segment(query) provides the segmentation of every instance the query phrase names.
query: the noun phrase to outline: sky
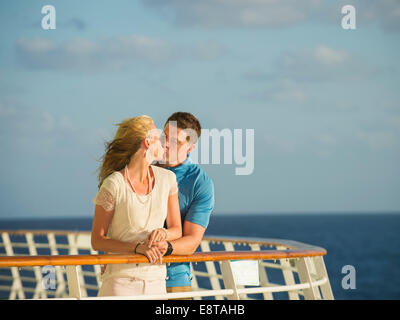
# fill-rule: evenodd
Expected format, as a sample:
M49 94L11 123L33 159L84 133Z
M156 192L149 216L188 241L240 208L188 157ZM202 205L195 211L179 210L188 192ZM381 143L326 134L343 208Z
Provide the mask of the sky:
M104 142L112 139L119 122L125 118L146 114L153 118L157 127L161 128L169 115L176 111L188 111L198 117L204 129L230 130L254 130L254 166L250 174L236 175L239 163L200 164L215 183L215 214L393 212L400 212L400 72L399 67L400 37L400 2L393 0L371 1L218 0L188 1L179 0L119 1L26 1L0 1L0 204L0 218L34 217L91 217L94 210L92 199L97 191L97 173L104 150ZM345 5L354 5L357 29L343 29L341 8ZM50 4L56 9L56 29L42 29L42 8Z

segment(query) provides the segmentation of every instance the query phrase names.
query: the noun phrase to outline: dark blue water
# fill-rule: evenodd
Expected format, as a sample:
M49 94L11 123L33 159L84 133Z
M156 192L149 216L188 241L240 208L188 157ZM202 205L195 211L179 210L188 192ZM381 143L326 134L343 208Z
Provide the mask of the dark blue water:
M289 239L316 245L324 248L329 252L324 258L335 299L400 299L400 214L334 214L308 215L304 214L282 215L223 215L213 214L206 235L217 235ZM70 230L91 230L91 218L59 218L57 219L38 219L0 220L0 229L47 229ZM343 289L341 284L344 276L341 269L346 265L354 266L356 273L356 289Z

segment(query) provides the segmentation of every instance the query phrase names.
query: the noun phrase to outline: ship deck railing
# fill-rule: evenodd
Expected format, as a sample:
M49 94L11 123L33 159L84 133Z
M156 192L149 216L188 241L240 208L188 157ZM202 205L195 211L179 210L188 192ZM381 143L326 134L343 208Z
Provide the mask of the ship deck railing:
M191 298L195 300L208 299L225 300L256 299L273 300L277 294L284 294L290 300L309 299L334 299L323 257L328 253L324 248L290 240L276 239L242 238L205 236L200 245L200 251L188 256L171 255L163 257L163 263L190 262L192 272L192 292L176 292L157 295L124 296L112 297L98 297L97 292L101 285L101 265L135 263L149 263L145 256L132 254L100 254L91 248L90 232L42 230L0 230L0 299L78 299L82 300L113 299L151 300ZM248 283L238 276L238 272L248 272L249 278L257 277L257 283ZM271 273L277 278L276 272L280 273L279 283L271 282Z

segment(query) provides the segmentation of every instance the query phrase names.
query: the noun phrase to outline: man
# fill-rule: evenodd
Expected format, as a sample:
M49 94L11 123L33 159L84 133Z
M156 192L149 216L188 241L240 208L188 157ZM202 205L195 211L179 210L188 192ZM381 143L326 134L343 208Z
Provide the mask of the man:
M195 148L195 144L201 133L201 126L197 118L191 114L186 112L176 112L169 117L164 128L165 140L164 144L165 150L165 163L164 167L174 172L177 178L179 193L179 202L183 228L182 237L176 240L170 242L172 246L172 254L181 255L190 255L194 253L198 247L202 239L209 222L210 215L214 208L214 186L212 181L208 176L200 167L192 161L189 154ZM190 263L171 263L167 268L167 292L180 292L191 291L191 276Z

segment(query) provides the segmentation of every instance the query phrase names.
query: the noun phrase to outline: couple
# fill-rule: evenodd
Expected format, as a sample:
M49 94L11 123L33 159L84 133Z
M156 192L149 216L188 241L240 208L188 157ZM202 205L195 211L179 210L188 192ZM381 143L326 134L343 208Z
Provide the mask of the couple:
M172 253L176 255L189 255L194 253L201 241L208 224L211 213L214 207L214 189L213 182L199 166L191 161L189 154L194 148L196 142L193 138L193 131L199 138L201 133L200 123L192 114L184 112L176 112L169 117L165 124L163 134L166 142L162 143L152 119L146 115L127 119L120 123L114 139L106 145L106 150L99 173L99 190L94 200L95 208L91 237L91 243L94 250L112 253L144 254L152 264L108 264L102 276L102 284L98 296L124 296L187 291L191 290L190 263L173 263L166 267L161 258ZM159 161L160 165L151 165Z

